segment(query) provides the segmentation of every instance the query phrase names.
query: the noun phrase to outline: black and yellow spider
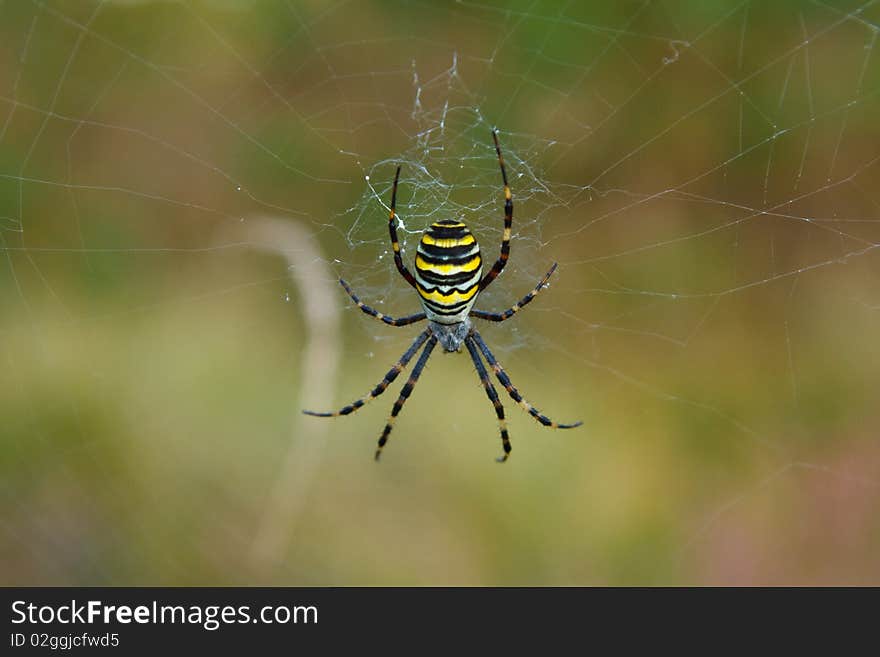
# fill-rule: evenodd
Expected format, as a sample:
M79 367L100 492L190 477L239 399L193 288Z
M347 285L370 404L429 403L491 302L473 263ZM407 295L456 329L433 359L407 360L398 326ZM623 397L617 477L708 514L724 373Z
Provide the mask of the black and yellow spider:
M409 396L438 341L446 352L457 352L465 344L485 390L496 411L504 453L497 461L506 462L511 450L503 407L480 356L484 358L513 400L544 426L555 428L573 428L583 423L559 424L547 418L521 396L478 332L470 323L470 317L497 322L505 321L527 304L542 290L557 267L556 262L532 291L512 307L500 313L472 310L476 298L502 271L509 257L513 204L497 134L494 129L492 134L504 185L505 208L504 229L499 257L487 274L482 275L482 260L476 239L463 222L447 219L433 223L421 238L415 261L415 277L404 265L396 232L395 209L400 168L398 166L393 185L389 217L389 229L396 267L405 280L418 291L424 312L394 319L363 304L343 279L339 283L363 312L391 326L403 326L427 319L429 324L378 385L367 395L335 412L302 411L308 415L330 417L350 414L384 392L424 344L423 350L407 382L403 387L379 440L375 456L378 460L391 431L395 419Z

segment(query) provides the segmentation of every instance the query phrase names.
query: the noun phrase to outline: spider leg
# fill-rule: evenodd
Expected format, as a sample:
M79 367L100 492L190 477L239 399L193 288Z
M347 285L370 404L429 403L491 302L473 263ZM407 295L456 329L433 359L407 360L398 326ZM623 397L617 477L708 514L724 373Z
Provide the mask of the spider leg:
M541 424L553 428L571 428L583 425L582 421L569 424L558 423L541 414L537 409L524 399L513 385L505 371L495 358L479 334L476 330L471 330L471 336L494 372L498 380L505 388L512 399L516 402Z
M508 458L511 450L504 412L504 408L490 379L487 371L480 358L478 349L470 336L465 339L465 343L483 386L489 399L494 406L498 420L500 433L503 446L504 454L495 460L499 462L505 462Z
M409 378L402 389L400 395L393 405L391 414L381 435L378 441L378 445L375 455L375 460L379 460L382 451L392 430L394 421L401 410L406 400L410 395L422 372L437 342L437 338L432 335L426 345Z
M549 279L555 271L558 263L554 263L550 269L533 290L510 308L500 313L496 313L478 310L472 310L470 316L476 317L485 320L496 322L502 322L511 317L526 305L531 302L538 293L546 286Z
M396 172L392 190L392 196L389 215L389 231L394 257L395 264L399 272L403 277L412 287L416 288L416 282L414 277L404 264L402 258L396 230L396 199L399 177L401 168L398 166Z
M494 264L489 272L484 275L479 284L479 291L484 290L502 271L509 257L513 210L513 205L511 192L509 186L503 158L497 136L497 130L493 129L492 133L499 164L501 171L504 188L505 207L504 227L499 258Z
M425 330L418 336L409 348L395 365L388 371L383 379L370 393L335 412L318 412L306 410L301 411L305 414L320 417L333 417L350 414L384 392L387 388L398 376L418 350L425 342L428 339L429 331Z
M352 290L350 286L341 278L339 282L354 302L364 313L373 317L391 326L399 327L411 324L426 319L425 313L418 313L398 318L394 318L383 314L377 311L363 303Z

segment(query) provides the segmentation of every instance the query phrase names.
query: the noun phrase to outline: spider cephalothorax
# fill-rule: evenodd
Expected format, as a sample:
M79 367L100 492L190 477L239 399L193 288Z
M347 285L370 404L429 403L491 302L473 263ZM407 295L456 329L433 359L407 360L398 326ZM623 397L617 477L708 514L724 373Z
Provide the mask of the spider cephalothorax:
M347 415L384 392L421 348L422 352L393 409L379 440L375 455L378 459L392 429L393 423L413 389L438 341L445 352L458 352L463 344L467 348L485 390L496 411L504 452L497 460L506 461L511 450L503 407L483 362L483 358L513 400L544 426L556 428L573 428L583 423L561 424L552 421L523 399L476 329L471 326L470 317L499 322L508 319L534 298L544 287L556 268L555 263L532 291L512 307L500 313L495 313L472 309L478 294L490 284L504 268L509 256L513 208L512 198L496 131L492 132L504 187L505 206L504 225L500 255L489 271L483 276L480 248L474 236L463 222L450 219L438 221L430 226L423 235L417 249L414 275L404 266L396 231L396 196L400 172L399 166L393 183L389 219L389 230L396 267L405 280L418 291L424 312L395 319L364 305L343 279L339 279L342 286L362 311L392 326L403 326L427 319L428 326L374 389L367 395L335 412L302 411L307 414L323 417Z

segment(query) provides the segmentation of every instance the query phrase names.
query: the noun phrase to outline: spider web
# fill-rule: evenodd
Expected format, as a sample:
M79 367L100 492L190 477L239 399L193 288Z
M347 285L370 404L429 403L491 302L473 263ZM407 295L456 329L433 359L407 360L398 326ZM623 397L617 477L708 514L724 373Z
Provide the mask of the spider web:
M879 5L875 2L699 3L647 2L595 8L572 3L336 3L130 2L0 2L0 274L3 371L2 577L6 584L311 584L878 583L880 451L876 436L880 313ZM416 330L390 328L357 313L333 281L343 276L365 302L392 316L416 312L419 304L392 264L385 220L395 170L400 165L399 231L407 263L426 224L445 217L466 220L491 262L501 239L504 196L490 131L497 126L515 202L511 261L477 306L501 311L528 292L555 261L560 265L548 289L514 320L480 330L525 396L556 421L585 420L583 428L550 434L507 403L514 453L503 468L491 462L500 449L492 411L466 358L436 354L398 421L380 467L369 459L397 387L351 418L298 424L299 402L336 408L368 391L406 347ZM259 560L253 537L284 528ZM272 506L273 492L292 498L296 507Z

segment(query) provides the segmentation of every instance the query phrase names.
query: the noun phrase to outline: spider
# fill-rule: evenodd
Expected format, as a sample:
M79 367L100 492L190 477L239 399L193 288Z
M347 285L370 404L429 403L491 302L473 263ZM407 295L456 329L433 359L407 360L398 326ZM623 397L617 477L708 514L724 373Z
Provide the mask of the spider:
M385 315L364 304L343 279L338 280L345 291L363 312L391 326L404 326L427 319L429 324L370 393L335 412L318 412L303 410L305 414L321 417L348 415L383 393L421 348L421 353L393 408L379 440L375 456L378 460L391 432L395 420L412 391L437 343L447 352L459 352L463 343L467 348L483 387L496 412L503 450L497 462L506 462L511 450L504 409L483 362L483 357L512 399L544 426L565 429L580 426L581 421L570 424L557 423L545 416L521 396L470 320L473 317L494 322L503 322L527 305L545 286L557 267L555 262L532 291L511 307L500 313L472 309L478 294L491 284L504 268L509 256L513 209L512 197L496 130L492 134L502 177L505 202L504 227L499 257L488 272L483 276L480 249L473 235L462 221L444 219L432 224L423 235L417 248L414 276L403 263L396 231L396 199L400 169L398 165L393 185L389 216L389 230L396 266L400 274L419 294L423 312L397 318Z

